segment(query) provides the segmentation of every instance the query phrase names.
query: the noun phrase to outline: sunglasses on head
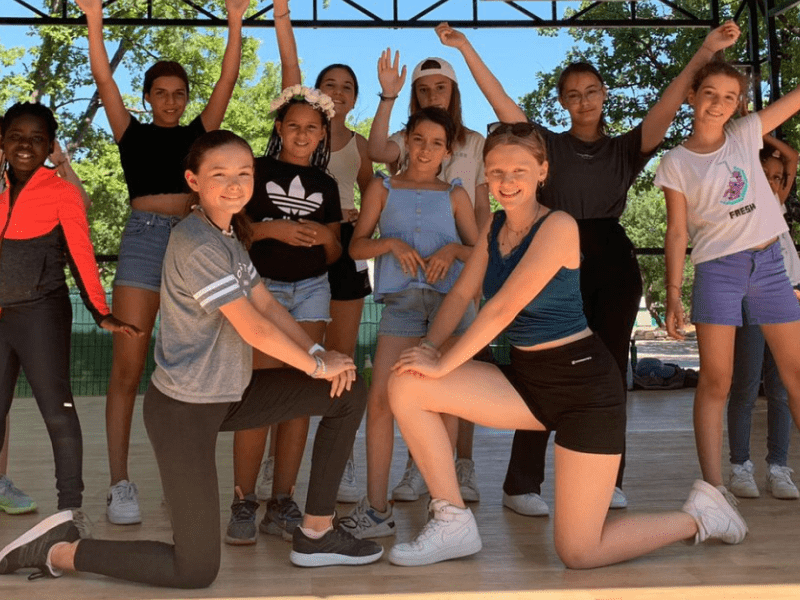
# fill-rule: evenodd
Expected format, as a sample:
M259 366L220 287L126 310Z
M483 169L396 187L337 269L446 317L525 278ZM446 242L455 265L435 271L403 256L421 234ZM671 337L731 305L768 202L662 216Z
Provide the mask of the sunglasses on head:
M495 122L487 125L487 135L498 135L510 133L515 136L526 137L536 131L536 127L532 123L524 122L511 123L501 122Z

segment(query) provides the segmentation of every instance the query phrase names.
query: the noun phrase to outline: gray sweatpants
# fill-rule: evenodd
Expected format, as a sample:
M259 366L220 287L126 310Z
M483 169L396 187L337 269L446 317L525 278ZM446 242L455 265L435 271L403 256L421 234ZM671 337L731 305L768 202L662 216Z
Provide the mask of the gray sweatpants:
M157 459L165 498L170 511L174 544L150 541L120 542L88 539L80 541L75 558L75 569L132 581L177 588L205 588L215 580L220 564L220 512L215 450L218 432L257 428L303 416L322 415L314 442L306 510L309 515L325 516L334 514L338 486L366 405L365 387L359 381L339 398L330 399L330 382L314 380L294 369L269 369L255 371L240 403L192 404L172 399L150 385L144 397L144 422Z

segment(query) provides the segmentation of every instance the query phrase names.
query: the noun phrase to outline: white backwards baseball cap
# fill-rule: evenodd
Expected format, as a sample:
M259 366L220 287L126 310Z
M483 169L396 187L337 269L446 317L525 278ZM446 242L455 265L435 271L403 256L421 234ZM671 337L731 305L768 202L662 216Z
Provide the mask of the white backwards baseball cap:
M412 83L421 77L429 75L442 75L449 78L455 83L457 83L455 72L451 64L441 58L435 57L428 57L417 64L412 74ZM430 66L423 69L421 66L431 61L439 64L438 68L434 66Z

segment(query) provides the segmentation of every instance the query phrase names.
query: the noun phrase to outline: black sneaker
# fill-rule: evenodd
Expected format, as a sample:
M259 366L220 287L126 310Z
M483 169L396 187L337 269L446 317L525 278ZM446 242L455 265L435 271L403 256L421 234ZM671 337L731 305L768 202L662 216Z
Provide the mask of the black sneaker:
M226 543L232 545L251 545L256 543L258 531L256 524L256 513L259 507L259 503L255 494L249 494L240 499L237 495L231 507L231 515L225 538Z
M342 528L337 521L333 529L319 539L308 538L298 526L294 531L293 538L293 549L289 558L293 564L303 567L314 567L336 565L359 565L368 564L379 560L383 553L383 547L379 544L370 540L360 540Z
M0 551L0 574L9 574L23 568L35 568L39 570L28 578L33 579L46 576L57 577L62 575L61 571L48 564L47 559L48 552L53 545L60 542L73 542L80 539L79 532L73 522L73 515L71 511L63 511L46 518Z
M280 494L267 502L265 515L259 526L261 531L268 534L280 536L286 541L292 541L294 532L303 519L303 514L294 500L291 495L286 495Z

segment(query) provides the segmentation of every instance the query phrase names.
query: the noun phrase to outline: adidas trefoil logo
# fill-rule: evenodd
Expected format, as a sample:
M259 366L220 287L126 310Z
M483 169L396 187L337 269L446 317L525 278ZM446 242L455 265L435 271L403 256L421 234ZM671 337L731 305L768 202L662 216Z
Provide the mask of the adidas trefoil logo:
M313 193L306 197L306 191L298 175L291 181L288 191L283 189L281 186L273 182L268 182L266 186L266 190L273 203L283 212L291 216L305 216L315 211L323 203L323 197L321 193L317 192Z

